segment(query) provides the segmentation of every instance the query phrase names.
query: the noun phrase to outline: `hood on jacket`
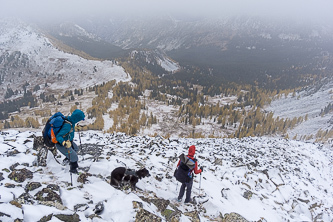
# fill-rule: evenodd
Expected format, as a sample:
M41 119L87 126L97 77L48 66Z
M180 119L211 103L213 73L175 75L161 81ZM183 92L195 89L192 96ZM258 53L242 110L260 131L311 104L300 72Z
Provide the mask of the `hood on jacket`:
M85 116L85 114L83 113L84 112L78 109L77 109L73 111L72 115L67 117L67 118L71 123L75 125L78 122L82 120L84 120Z
M194 157L195 153L195 147L193 144L191 147L190 145L188 152L188 156Z

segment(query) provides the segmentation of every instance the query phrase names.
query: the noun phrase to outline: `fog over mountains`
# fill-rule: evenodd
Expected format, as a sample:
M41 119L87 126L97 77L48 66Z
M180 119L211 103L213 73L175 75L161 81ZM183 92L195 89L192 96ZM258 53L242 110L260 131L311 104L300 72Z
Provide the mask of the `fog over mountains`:
M260 86L267 87L289 88L301 85L305 75L309 74L316 75L323 75L323 70L327 71L332 69L330 62L333 50L332 43L332 25L325 22L321 23L306 20L301 22L296 20L280 19L244 16L227 18L223 17L217 18L195 16L187 17L183 16L163 14L159 16L141 16L125 18L121 16L106 16L81 18L68 23L55 24L46 28L52 34L66 43L99 58L112 58L125 55L124 50L139 49L161 50L183 66L196 66L212 76L216 82L227 81L233 81L252 84L255 80ZM103 47L91 46L84 43L91 41L91 35L83 35L82 30L74 25L78 25L87 32L94 34L94 41L104 42ZM105 47L106 42L112 44L106 52ZM275 82L270 84L272 78Z

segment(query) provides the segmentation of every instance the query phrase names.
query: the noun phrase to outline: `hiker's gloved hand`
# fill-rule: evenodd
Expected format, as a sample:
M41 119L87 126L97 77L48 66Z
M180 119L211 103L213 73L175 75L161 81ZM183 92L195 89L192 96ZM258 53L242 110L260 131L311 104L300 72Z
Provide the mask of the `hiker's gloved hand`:
M75 128L77 131L81 131L82 127L82 125L81 127L78 123L75 127Z
M70 141L68 139L67 141L63 141L62 145L66 147L66 148L70 148L72 145Z
M203 166L200 167L201 171L202 173L203 171Z

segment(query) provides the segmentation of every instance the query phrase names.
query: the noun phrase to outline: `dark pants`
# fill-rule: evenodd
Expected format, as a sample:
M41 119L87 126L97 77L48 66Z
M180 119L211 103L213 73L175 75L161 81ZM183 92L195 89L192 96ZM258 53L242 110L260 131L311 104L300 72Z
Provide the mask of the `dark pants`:
M182 199L182 196L183 198L185 191L185 187L186 189L186 196L185 203L190 202L191 200L191 192L193 183L193 179L192 179L187 183L182 183L179 194L178 199Z
M78 160L77 151L78 153L79 147L73 142L72 141L72 146L73 147L69 148L70 152L70 159L68 153L68 148L65 147L58 143L56 144L55 145L58 150L70 160L70 162L77 162Z

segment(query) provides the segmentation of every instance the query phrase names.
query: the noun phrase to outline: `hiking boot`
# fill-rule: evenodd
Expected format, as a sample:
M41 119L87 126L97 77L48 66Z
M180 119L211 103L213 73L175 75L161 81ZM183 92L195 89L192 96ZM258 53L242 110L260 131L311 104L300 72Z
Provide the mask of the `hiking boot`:
M191 199L190 201L186 201L186 199L184 203L187 204L195 204L195 201Z
M77 162L70 162L70 168L69 172L73 173L78 174L77 167L78 169L78 165Z
M178 203L179 202L183 201L181 199L177 199Z

